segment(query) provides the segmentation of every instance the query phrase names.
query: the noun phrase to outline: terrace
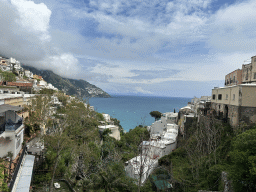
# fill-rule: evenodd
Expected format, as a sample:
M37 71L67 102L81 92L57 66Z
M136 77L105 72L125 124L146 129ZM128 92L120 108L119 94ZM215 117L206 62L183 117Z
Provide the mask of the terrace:
M24 108L5 104L0 106L0 131L1 133L5 131L15 131L22 127L23 127L23 118L18 115L17 114L16 112L21 110Z

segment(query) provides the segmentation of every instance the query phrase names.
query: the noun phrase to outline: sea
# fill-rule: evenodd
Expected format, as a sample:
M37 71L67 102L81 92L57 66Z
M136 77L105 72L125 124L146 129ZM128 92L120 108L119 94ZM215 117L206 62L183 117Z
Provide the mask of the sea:
M140 125L145 126L149 126L156 120L148 114L152 111L158 111L162 113L175 111L178 112L181 107L187 106L188 102L190 102L192 98L172 97L164 97L142 96L132 96L112 95L111 98L90 98L89 101L87 99L86 103L89 103L92 107L93 105L96 112L109 114L113 118L119 119L121 125L126 132Z

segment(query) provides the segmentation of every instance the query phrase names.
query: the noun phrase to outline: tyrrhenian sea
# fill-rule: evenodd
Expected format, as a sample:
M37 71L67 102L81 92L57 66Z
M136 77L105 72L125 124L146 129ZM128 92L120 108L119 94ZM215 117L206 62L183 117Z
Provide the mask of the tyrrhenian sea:
M167 97L160 97L138 96L125 96L115 95L110 98L89 98L89 104L94 107L97 112L110 114L111 117L119 119L121 124L125 131L129 131L129 130L134 128L139 125L147 126L152 124L155 119L148 114L152 111L159 111L162 113L168 112L176 110L176 112L181 108L187 105L188 102L191 101L191 98Z

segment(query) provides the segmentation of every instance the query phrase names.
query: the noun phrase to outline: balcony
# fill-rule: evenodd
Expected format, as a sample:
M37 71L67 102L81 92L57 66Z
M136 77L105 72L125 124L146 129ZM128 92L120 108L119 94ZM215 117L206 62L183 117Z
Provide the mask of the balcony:
M20 118L16 123L11 121L10 118L5 124L5 131L15 131L23 125L23 118Z

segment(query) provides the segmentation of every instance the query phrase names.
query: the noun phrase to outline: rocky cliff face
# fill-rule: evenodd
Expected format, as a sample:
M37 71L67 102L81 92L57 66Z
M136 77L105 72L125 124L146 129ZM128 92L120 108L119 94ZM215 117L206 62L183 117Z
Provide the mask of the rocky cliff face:
M69 95L73 95L84 98L87 97L110 97L110 95L101 89L96 86L91 84L88 82L84 80L78 80L66 78L64 78L48 70L40 70L33 67L27 66L21 66L25 69L29 70L35 74L42 76L44 80L53 85L60 90L64 91L65 92Z

